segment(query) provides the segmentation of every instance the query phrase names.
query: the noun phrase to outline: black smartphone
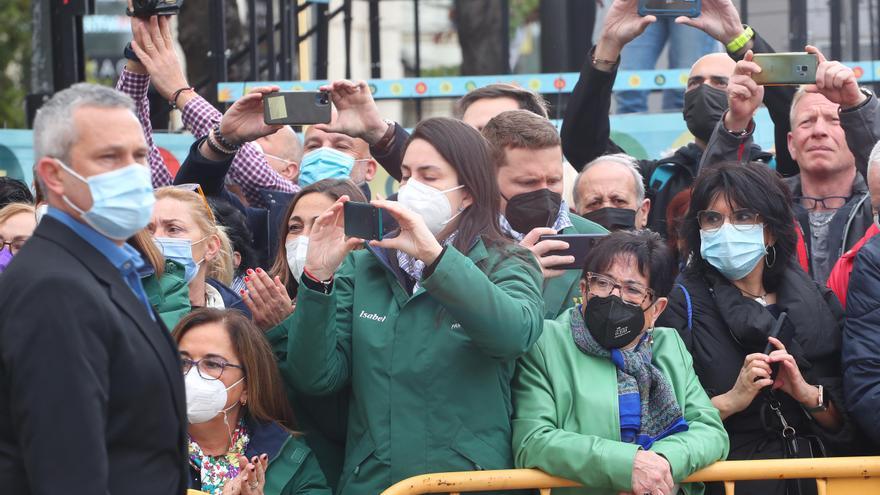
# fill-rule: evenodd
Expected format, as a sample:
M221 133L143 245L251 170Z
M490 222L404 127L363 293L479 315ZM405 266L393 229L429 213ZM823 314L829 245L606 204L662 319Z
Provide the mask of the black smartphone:
M569 244L568 250L552 251L547 253L546 256L574 256L574 263L567 265L561 265L552 267L553 269L576 270L582 270L584 266L586 256L597 242L609 234L566 234L544 235L539 238L539 242L547 240L556 240L565 242Z
M381 210L377 207L368 203L355 202L349 201L344 204L344 232L346 236L359 238L366 240L382 240L383 236L383 226Z
M673 17L684 16L693 18L698 17L701 13L701 0L639 0L638 9L638 14L641 16L653 15L659 17Z
M782 312L777 319L768 336L776 338L783 342L784 345L787 345L786 340L783 335L783 330L787 317L787 312ZM775 363L771 363L771 374L770 379L775 380L781 363L777 362ZM764 351L765 356L777 349L774 345L768 341Z
M329 93L320 91L297 91L295 92L277 92L266 94L264 98L264 123L272 125L309 125L321 123L329 123L331 119L331 106Z

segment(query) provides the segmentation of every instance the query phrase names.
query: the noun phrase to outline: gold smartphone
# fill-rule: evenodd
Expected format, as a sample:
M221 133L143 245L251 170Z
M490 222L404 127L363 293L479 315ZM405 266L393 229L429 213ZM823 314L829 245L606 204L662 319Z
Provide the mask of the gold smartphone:
M779 53L755 54L753 61L762 68L762 72L752 75L753 80L760 85L774 86L791 85L814 84L816 80L816 75L818 60L815 55L804 52L795 52L793 53Z

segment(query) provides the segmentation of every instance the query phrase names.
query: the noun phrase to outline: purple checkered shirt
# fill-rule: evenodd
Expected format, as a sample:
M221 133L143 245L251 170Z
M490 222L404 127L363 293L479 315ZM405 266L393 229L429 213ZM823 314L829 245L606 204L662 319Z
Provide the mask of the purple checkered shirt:
M229 180L240 185L250 204L259 207L267 207L260 195L260 190L271 190L292 193L297 193L299 187L278 174L267 162L263 154L250 143L245 143L233 159L228 176ZM173 179L166 166L153 139L151 124L149 118L149 104L147 93L150 81L149 75L138 74L124 69L115 89L129 95L135 102L137 115L144 129L145 136L149 149L149 161L153 184L156 188L172 184ZM182 119L185 127L199 140L208 134L214 125L220 121L222 114L203 98L197 94L182 110Z

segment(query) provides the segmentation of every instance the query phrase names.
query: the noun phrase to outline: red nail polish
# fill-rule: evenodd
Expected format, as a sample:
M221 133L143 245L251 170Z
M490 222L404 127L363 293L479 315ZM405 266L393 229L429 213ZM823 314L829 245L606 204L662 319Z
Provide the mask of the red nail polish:
M240 290L240 295L243 295L241 296L245 295L245 290L241 289L243 290Z
M251 279L247 276L244 278L245 282L249 282L250 280Z
M259 273L263 273L262 272L261 268L257 268L257 270L255 270Z
M249 275L252 274L253 274L253 270L252 269L248 269L247 272Z

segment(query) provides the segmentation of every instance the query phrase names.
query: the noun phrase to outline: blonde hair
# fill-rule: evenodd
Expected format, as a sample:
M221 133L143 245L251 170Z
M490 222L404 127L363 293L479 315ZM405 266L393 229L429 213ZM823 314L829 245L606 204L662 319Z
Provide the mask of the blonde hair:
M14 216L21 213L30 213L35 219L35 206L25 203L10 203L0 209L0 224L4 223Z
M206 264L206 276L217 280L226 285L231 284L233 267L231 243L223 228L217 225L214 215L212 211L204 198L194 191L176 187L171 186L159 188L155 191L156 201L167 198L176 200L187 205L198 228L204 236L217 236L220 241L221 247L217 256Z
M221 246L217 256L207 265L206 276L219 281L226 286L231 286L234 276L234 269L233 248L225 227L217 226L217 235L220 240Z
M796 114L797 106L803 97L808 94L806 90L805 86L801 85L797 89L791 100L790 113L789 117L790 119L790 125L791 129L795 129L797 126L795 120L797 115Z

